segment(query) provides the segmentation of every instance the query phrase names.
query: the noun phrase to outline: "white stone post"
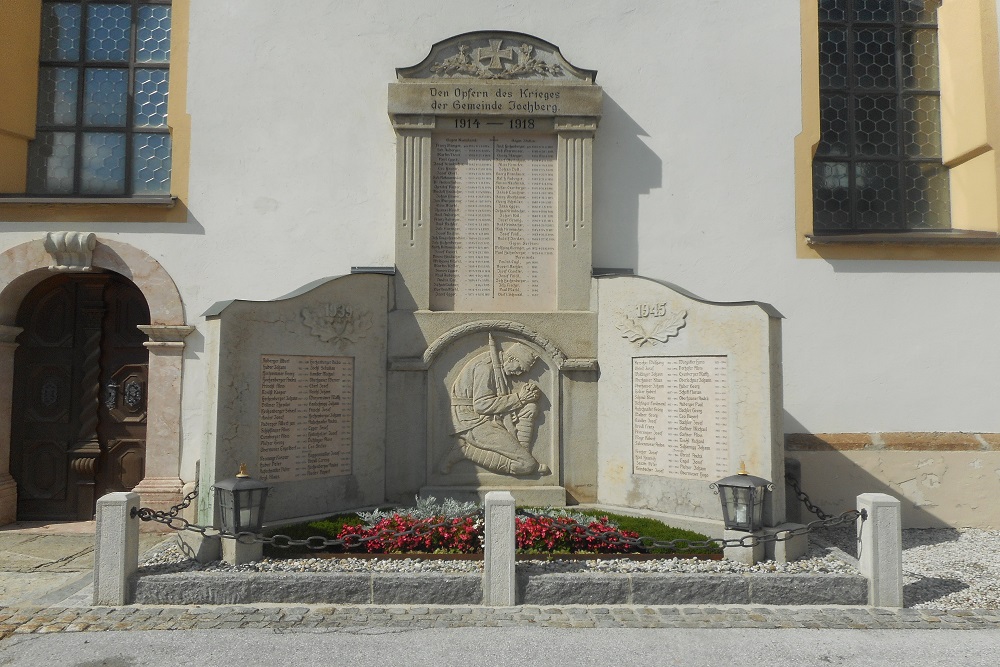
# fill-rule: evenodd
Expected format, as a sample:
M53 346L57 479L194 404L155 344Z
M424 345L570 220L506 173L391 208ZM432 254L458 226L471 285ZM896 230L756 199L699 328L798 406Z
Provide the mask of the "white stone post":
M859 562L861 574L868 579L869 605L879 607L903 607L902 549L901 542L901 505L898 499L884 493L868 493L857 496L857 510L867 512L867 518L858 520L860 524Z
M485 549L483 582L484 604L490 606L514 606L516 593L515 566L516 539L515 534L515 500L511 493L504 491L491 491L486 494L485 507Z
M140 518L132 516L132 510L139 507L140 494L132 492L114 492L101 497L97 502L93 587L93 605L121 606L129 603L131 595L130 582L138 567L139 531Z

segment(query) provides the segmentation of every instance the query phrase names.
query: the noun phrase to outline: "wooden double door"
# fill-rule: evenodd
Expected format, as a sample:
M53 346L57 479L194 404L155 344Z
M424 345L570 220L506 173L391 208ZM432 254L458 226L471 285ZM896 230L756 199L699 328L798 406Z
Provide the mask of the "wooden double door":
M108 492L130 490L143 479L145 453L148 352L142 344L148 339L136 326L149 323L149 309L137 286L116 273L58 275L41 282L26 296L19 311L17 325L23 328L15 354L10 470L18 485L18 520L88 520L94 516L96 499Z

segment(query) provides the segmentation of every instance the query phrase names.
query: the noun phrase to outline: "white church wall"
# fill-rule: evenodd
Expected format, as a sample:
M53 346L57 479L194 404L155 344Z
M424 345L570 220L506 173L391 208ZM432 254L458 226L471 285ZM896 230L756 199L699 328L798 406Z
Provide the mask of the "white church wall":
M1000 413L994 406L1000 357L994 350L1000 310L992 306L1000 289L1000 272L992 262L798 260L795 250L794 138L801 130L799 3L748 3L736 0L681 2L676 0L473 3L445 0L428 3L366 3L242 0L235 2L193 2L191 13L187 100L192 127L188 223L0 223L3 250L60 228L89 231L138 247L161 263L179 287L189 323L198 327L185 352L181 477L192 480L204 436L207 375L203 312L220 299L274 299L320 277L347 273L351 266L393 265L395 137L386 114L386 85L395 79L394 68L420 62L432 43L461 32L490 28L527 32L556 44L573 63L596 70L607 99L594 150L594 266L628 268L715 301L757 300L772 304L783 316L785 431L817 433L970 431L1000 433Z

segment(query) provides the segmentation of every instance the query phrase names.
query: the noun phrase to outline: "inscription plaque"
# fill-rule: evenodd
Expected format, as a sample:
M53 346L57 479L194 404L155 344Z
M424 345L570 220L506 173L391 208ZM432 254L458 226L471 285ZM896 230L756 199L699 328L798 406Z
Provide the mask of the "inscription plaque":
M557 137L544 135L435 135L433 142L431 202L433 225L431 236L431 310L447 310L515 312L555 310L557 303L556 285L557 267L555 178L556 174Z
M639 474L713 481L730 474L728 425L729 417L729 398L727 356L685 356L681 357L634 357L632 362L633 473Z
M261 355L260 437L259 448L259 478L266 482L285 482L351 474L354 357L275 355Z

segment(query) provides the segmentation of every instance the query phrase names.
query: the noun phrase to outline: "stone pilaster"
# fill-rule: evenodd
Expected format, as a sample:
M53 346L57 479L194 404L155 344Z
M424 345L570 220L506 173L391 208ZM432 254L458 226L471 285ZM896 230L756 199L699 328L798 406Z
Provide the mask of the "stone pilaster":
M22 330L18 327L0 325L0 406L5 406L5 410L0 410L0 525L5 525L16 521L17 493L17 485L9 470L10 453L11 413L14 367L14 355L17 344L15 340Z
M149 350L148 380L149 386L145 470L144 479L133 490L141 495L143 506L161 510L166 509L179 502L182 497L183 483L179 476L181 439L180 434L183 350L185 345L184 340L195 328L191 326L174 326L152 325L137 327L151 339L143 345Z

